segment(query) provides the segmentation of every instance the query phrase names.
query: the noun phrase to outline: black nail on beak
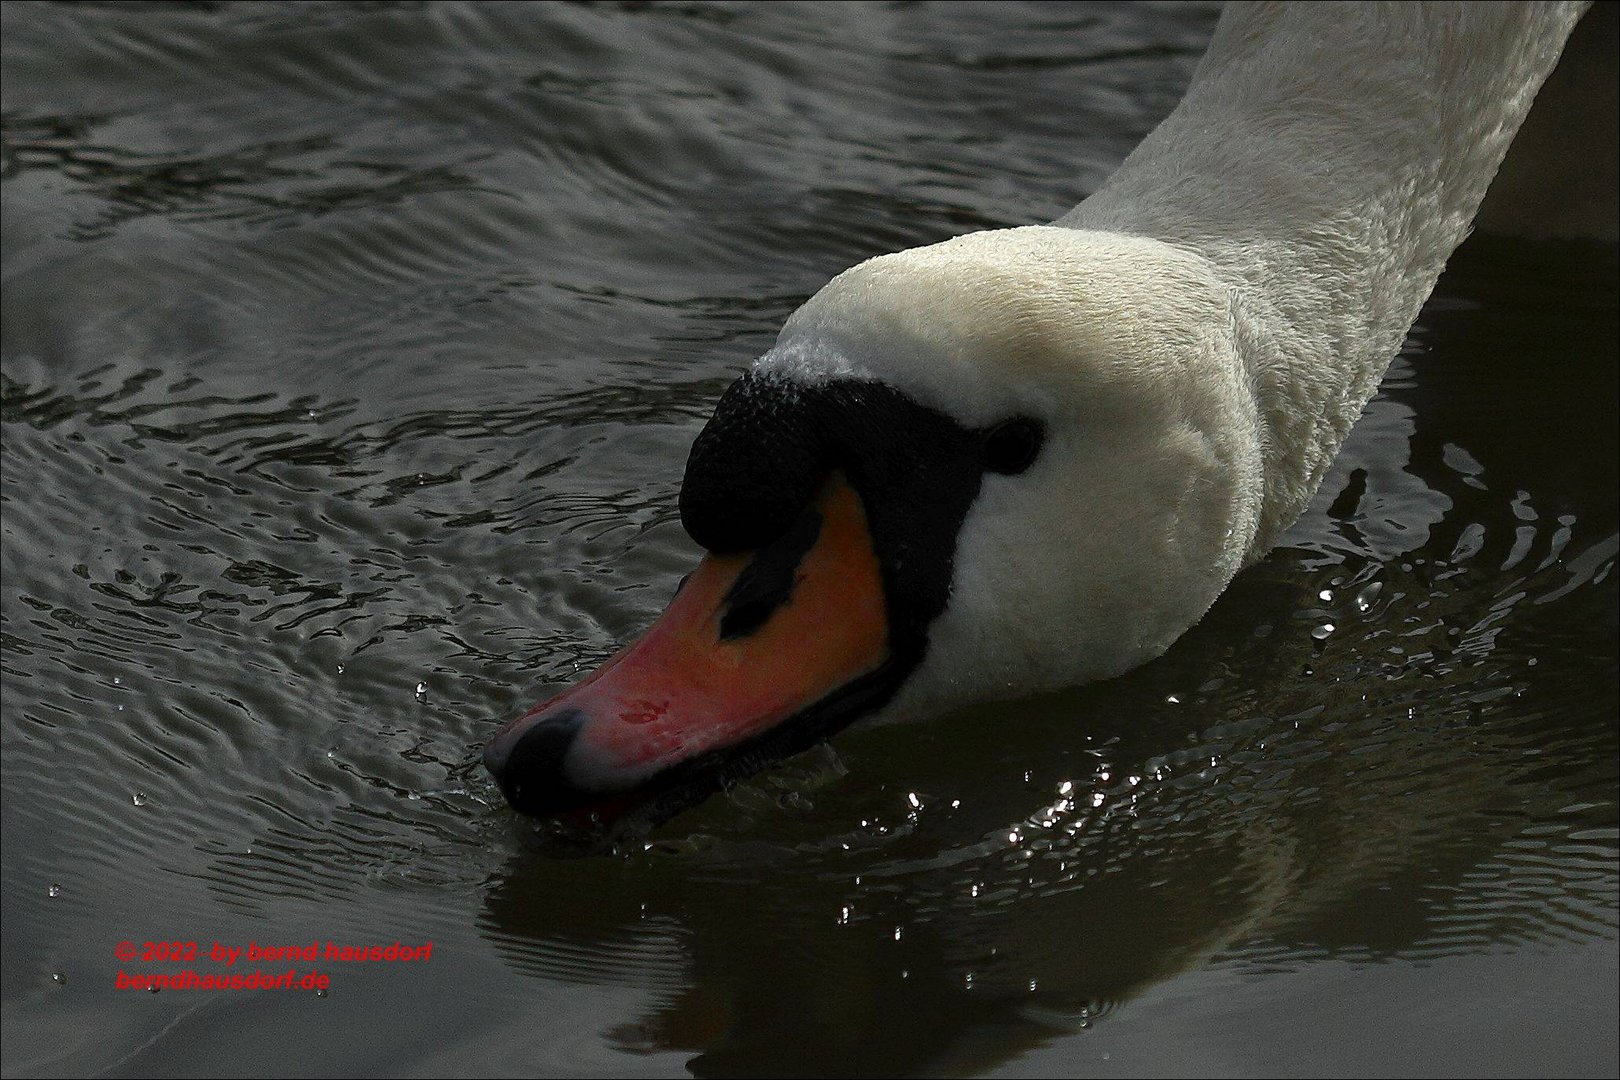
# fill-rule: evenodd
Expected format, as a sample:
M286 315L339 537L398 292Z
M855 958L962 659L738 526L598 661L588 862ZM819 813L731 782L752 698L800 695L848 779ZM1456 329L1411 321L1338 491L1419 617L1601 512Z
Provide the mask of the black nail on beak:
M546 817L580 809L601 798L601 793L585 791L568 779L564 766L568 753L584 722L585 716L578 709L565 709L555 716L546 717L533 724L498 736L485 747L483 762L514 809L529 816Z

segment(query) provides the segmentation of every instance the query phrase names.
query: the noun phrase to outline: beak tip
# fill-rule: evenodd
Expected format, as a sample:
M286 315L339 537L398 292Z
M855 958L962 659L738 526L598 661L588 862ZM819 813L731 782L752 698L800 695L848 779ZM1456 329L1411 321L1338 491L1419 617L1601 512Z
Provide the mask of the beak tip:
M578 787L567 777L566 758L586 718L578 709L566 708L553 715L540 714L531 723L515 725L499 734L485 747L482 761L514 809L529 816L546 817L574 810L597 797Z
M482 753L482 763L486 771L499 783L508 758L510 746L497 736L486 745Z

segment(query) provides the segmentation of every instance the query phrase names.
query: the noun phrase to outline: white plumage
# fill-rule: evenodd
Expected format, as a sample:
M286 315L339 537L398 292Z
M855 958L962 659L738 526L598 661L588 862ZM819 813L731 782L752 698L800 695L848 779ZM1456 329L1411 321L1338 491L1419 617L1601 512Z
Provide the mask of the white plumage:
M1100 190L1053 224L984 232L870 260L840 275L792 316L756 369L805 383L841 376L878 379L971 426L1022 413L1045 421L1048 441L1037 464L1021 476L988 477L959 534L949 606L931 628L928 655L889 711L890 715L1071 685L1117 674L1156 656L1199 619L1240 568L1264 554L1307 504L1469 225L1511 141L1582 11L1584 3L1233 4L1226 10L1184 100Z

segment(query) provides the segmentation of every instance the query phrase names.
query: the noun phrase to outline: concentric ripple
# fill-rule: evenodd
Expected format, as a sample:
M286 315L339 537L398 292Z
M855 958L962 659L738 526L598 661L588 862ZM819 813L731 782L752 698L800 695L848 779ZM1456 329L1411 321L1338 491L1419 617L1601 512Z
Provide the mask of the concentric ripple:
M803 298L856 259L966 231L1050 219L1094 187L1178 97L1214 21L1215 5L687 4L4 4L3 247L0 335L0 672L3 784L6 1074L761 1074L1613 1071L1617 905L1616 280L1614 247L1474 240L1461 252L1307 516L1165 658L1115 683L898 726L860 728L728 792L614 855L561 859L511 816L476 761L495 725L588 671L652 618L696 557L674 510L685 453L715 398ZM430 965L338 969L329 995L130 994L113 989L118 941L436 943Z

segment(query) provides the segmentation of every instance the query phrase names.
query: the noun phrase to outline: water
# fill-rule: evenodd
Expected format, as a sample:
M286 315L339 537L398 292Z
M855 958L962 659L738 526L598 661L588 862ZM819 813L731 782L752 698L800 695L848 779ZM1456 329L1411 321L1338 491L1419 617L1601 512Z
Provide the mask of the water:
M825 278L864 257L974 229L1049 220L1090 190L1175 101L1215 19L1212 6L372 5L5 5L3 488L5 1070L7 1074L708 1074L1614 1073L1617 1055L1616 250L1478 238L1461 252L1309 514L1166 658L1112 684L903 726L857 729L668 823L641 852L563 860L539 850L476 764L494 726L596 664L658 611L696 555L674 515L685 450L719 392ZM173 969L114 958L123 942L435 944L427 963L329 966L329 990L139 993L114 989L117 972Z

